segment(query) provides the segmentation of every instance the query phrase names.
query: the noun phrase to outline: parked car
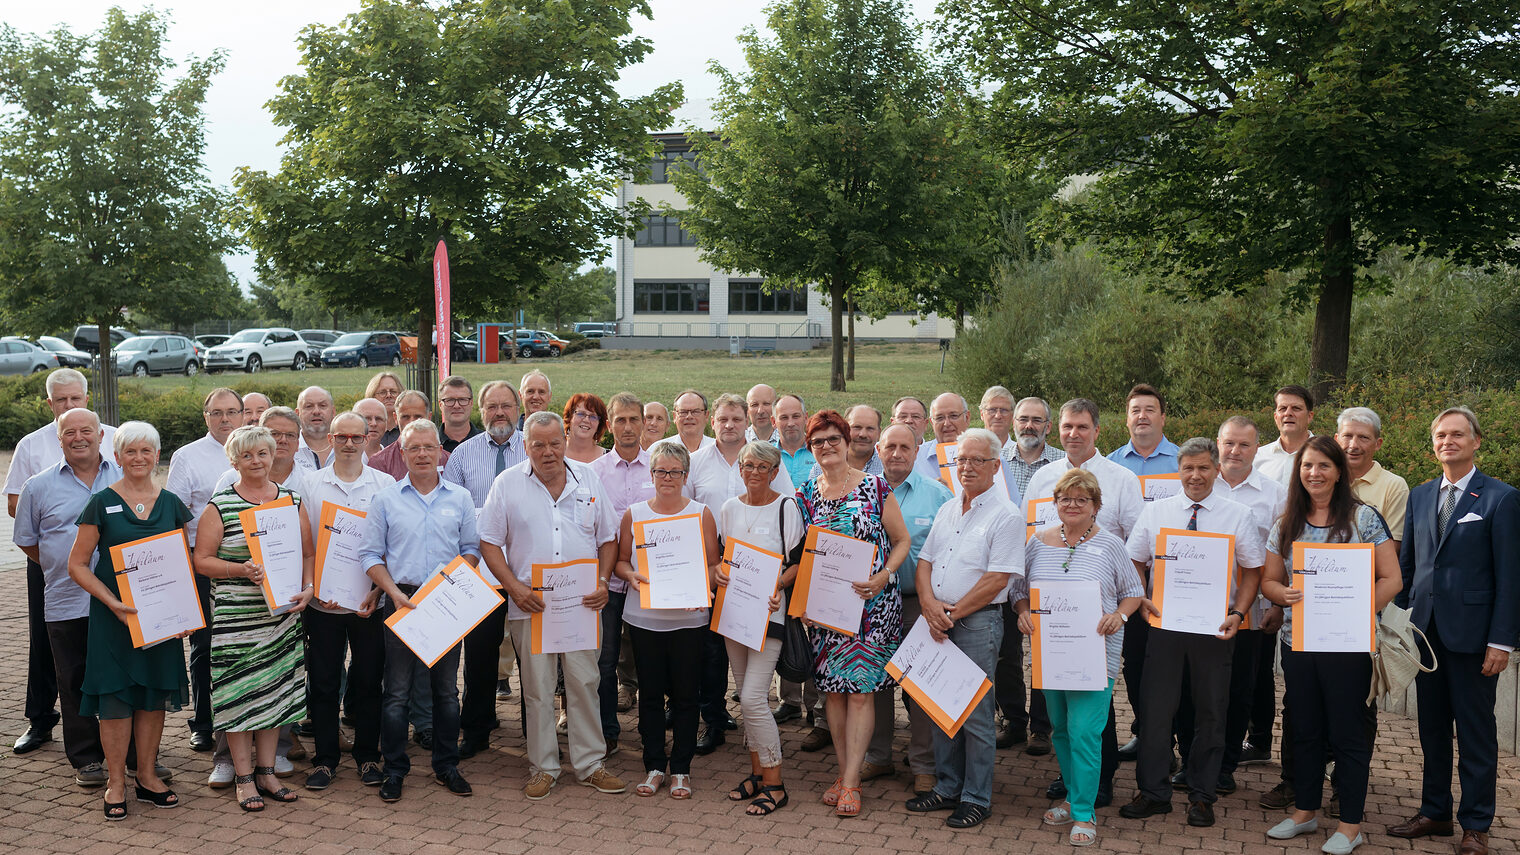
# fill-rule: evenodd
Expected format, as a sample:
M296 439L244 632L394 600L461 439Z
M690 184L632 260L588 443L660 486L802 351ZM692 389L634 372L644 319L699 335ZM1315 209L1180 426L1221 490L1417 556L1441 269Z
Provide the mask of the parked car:
M28 339L21 336L5 336L4 340L17 340L36 345L53 354L57 359L59 366L75 368L89 368L93 362L93 358L90 354L79 351L66 341L56 336L41 336L34 340Z
M99 333L97 325L90 324L76 326L71 338L74 349L94 355L99 353ZM111 346L113 347L135 334L130 331L119 327L112 327L110 332Z
M296 371L304 370L308 366L310 346L294 329L282 328L251 328L240 331L225 342L207 351L205 368L210 372L239 369L253 374L264 368L288 367Z
M305 329L297 331L302 339L313 347L308 354L308 363L313 366L320 367L322 351L331 346L346 333L340 330L314 329Z
M473 338L464 337L458 333L454 333L451 350L451 361L456 362L475 362L479 361L477 341Z
M347 332L322 351L321 364L326 367L346 367L350 366L367 367L374 365L399 365L401 360L399 338L395 333L387 331Z
M204 351L224 343L231 337L227 335L213 334L207 334L194 337L194 341L198 348Z
M574 332L589 338L598 338L616 335L617 322L579 322L574 325Z
M9 337L0 341L0 374L28 374L59 367L59 359L52 352L18 337Z
M520 329L516 333L515 343L511 345L511 349L515 349L521 358L542 357L557 357L561 355L566 342L552 337L548 332ZM502 336L501 347L505 353L508 348L506 336Z
M192 341L183 335L172 335L130 337L112 348L110 355L115 365L115 371L118 376L132 375L138 377L169 373L182 373L190 377L201 371L201 356Z

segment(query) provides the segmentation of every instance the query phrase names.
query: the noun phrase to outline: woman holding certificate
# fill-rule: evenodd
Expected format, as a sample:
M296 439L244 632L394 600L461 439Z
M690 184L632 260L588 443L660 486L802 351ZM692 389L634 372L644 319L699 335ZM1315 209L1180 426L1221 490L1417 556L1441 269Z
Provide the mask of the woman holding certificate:
M1069 798L1045 811L1043 823L1055 826L1071 825L1068 842L1077 847L1096 843L1095 802L1101 774L1103 733L1108 720L1113 686L1119 670L1125 624L1144 602L1144 586L1127 554L1124 541L1096 524L1103 500L1097 477L1087 470L1073 467L1061 476L1052 490L1059 523L1038 532L1026 542L1025 579L1015 582L1019 598L1015 605L1021 632L1035 639L1036 676L1047 675L1043 687L1052 728L1052 741ZM1092 633L1085 641L1101 643L1099 675L1086 671L1079 660L1091 645L1078 638L1069 650L1046 649L1049 643L1031 613L1031 590L1039 592L1041 621L1063 619L1050 610L1051 601L1061 597L1069 614L1087 611ZM1088 689L1055 687L1082 683L1097 675L1097 686ZM1069 637L1083 627L1077 625L1060 635Z
M1403 586L1397 552L1381 515L1353 497L1345 454L1331 436L1312 436L1299 452L1291 476L1284 512L1268 536L1261 594L1285 609L1282 656L1287 708L1292 708L1295 812L1266 832L1272 839L1289 839L1317 830L1327 745L1335 760L1334 781L1340 796L1339 825L1321 849L1333 855L1350 853L1365 841L1361 830L1375 736L1368 724L1367 698L1372 680L1371 629L1375 614L1391 602ZM1334 650L1306 625L1326 609L1316 604L1313 619L1308 613L1305 588L1322 586L1321 575L1327 581L1344 576L1347 588L1335 592L1334 600L1348 604L1345 612L1328 618L1342 627L1366 627L1367 638L1360 650ZM1372 568L1367 567L1366 549L1333 551L1313 546L1329 544L1370 544ZM1311 551L1315 554L1306 559L1297 557Z
M649 466L656 496L631 506L622 518L616 573L630 585L622 617L629 628L635 667L639 676L639 725L646 776L634 791L640 796L654 796L670 774L670 797L683 800L692 797L690 767L697 745L699 683L704 633L709 621L709 608L698 604L709 602L715 561L721 556L713 513L705 506L682 495L690 467L690 455L679 442L661 442L650 448ZM670 699L672 744L668 759L665 742L665 697ZM661 607L668 597L692 603L685 607Z
M128 624L132 610L121 601L117 578L126 568L118 567L111 548L180 529L192 520L190 512L174 493L159 488L152 478L159 460L160 440L156 429L148 423L132 420L116 430L112 445L124 475L120 481L92 496L79 517L77 538L69 556L69 577L91 594L85 672L81 689L80 715L99 717L100 738L107 768L104 814L109 822L126 819L126 760L130 743L136 738L137 770L136 799L161 808L176 808L179 799L154 772L166 711L179 711L188 700L188 683L182 645L178 642L135 648ZM91 560L98 548L99 558L91 569Z
M298 511L302 497L270 479L275 457L275 439L265 427L241 427L230 434L224 449L239 478L231 486L215 494L198 524L195 554L196 572L212 579L212 629L211 658L214 729L225 731L234 766L237 801L244 811L263 810L265 798L290 803L298 798L275 777L274 762L279 727L299 721L305 714L305 673L300 612L311 599L314 553L307 515ZM249 534L245 529L243 512L286 499L299 529L299 554L278 552L265 543L262 563L254 561ZM279 599L291 607L272 610L265 590L292 590L294 579L276 579L276 574L293 575L299 563L299 593Z
M743 714L744 738L751 760L751 774L728 794L731 801L750 801L746 813L753 816L767 815L787 804L788 797L781 779L781 743L777 724L769 708L768 695L782 646L785 610L784 591L790 589L795 578L805 530L795 497L783 496L771 488L772 479L782 460L778 448L766 441L750 441L739 451L738 466L747 492L726 502L720 512L726 547L736 567L725 564L717 569L717 585L726 588L725 598L741 586L729 587L732 575L742 572L748 577L765 578L771 585L750 586L758 593L764 590L768 614L761 619L765 626L751 628L762 635L763 642L758 650L728 635L725 643ZM737 596L732 601L725 599L724 613L738 612L743 605ZM750 561L740 560L741 550L749 552Z
M823 529L875 546L863 581L853 582L854 593L863 601L858 629L850 633L811 623L808 630L815 651L814 674L817 690L826 693L826 709L840 766L840 776L823 796L824 803L835 806L839 817L857 817L861 811L860 772L874 728L874 693L891 683L885 667L900 642L902 631L902 602L896 575L910 552L911 540L895 498L885 480L849 466L847 455L851 427L839 413L829 409L815 414L808 422L807 442L821 473L805 482L797 491L805 525Z
M570 459L589 464L601 457L607 451L599 444L607 432L608 415L605 405L597 396L582 392L572 396L565 406L563 413L567 436L565 456Z

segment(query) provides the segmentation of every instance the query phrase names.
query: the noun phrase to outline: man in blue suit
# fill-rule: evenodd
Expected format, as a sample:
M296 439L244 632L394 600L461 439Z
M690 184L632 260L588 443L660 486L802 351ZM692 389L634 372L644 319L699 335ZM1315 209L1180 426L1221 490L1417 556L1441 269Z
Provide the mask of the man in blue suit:
M1495 707L1497 682L1520 636L1520 491L1476 470L1473 459L1483 437L1475 415L1464 406L1444 410L1432 423L1433 449L1444 474L1411 490L1400 553L1404 586L1397 604L1413 609L1412 621L1427 634L1439 663L1437 671L1417 676L1418 724L1424 763L1422 802L1418 815L1388 831L1398 838L1453 835L1451 780L1453 722L1460 755L1458 771L1462 794L1456 817L1463 831L1458 855L1488 855L1488 832L1495 809L1498 746Z

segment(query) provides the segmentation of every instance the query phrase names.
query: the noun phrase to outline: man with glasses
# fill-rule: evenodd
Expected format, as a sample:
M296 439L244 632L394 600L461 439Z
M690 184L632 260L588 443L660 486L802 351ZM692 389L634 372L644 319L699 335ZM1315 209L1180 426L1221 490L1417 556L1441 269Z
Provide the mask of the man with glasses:
M242 425L244 411L241 397L232 389L221 387L209 391L203 403L203 418L207 431L206 435L178 449L172 455L165 488L179 497L197 520L201 517L220 477L231 469L224 447L227 438L234 429ZM207 626L191 634L189 666L194 712L190 719L191 749L197 751L212 751L215 744L212 727L210 656L211 626L210 579L197 573L195 580L203 613L207 619ZM196 529L192 526L185 529L190 547L194 548ZM231 766L227 767L226 784L231 784ZM213 785L222 783L213 779ZM213 778L218 775L214 767Z
M438 391L442 414L441 445L443 450L452 454L461 443L483 432L471 421L471 412L474 396L472 385L462 376L454 375L442 380Z
M746 404L749 420L749 426L746 430L745 437L747 441L759 440L776 443L776 426L773 420L773 411L776 401L776 392L771 386L764 384L757 384L748 391L746 398Z
M935 398L930 407L930 419L935 435L921 444L915 466L924 477L944 483L941 473L936 449L938 444L955 442L963 431L969 428L969 408L964 398L956 393L945 392Z
M332 443L328 437L331 422L335 414L335 406L329 391L317 386L309 386L300 393L297 400L297 410L300 422L300 433L299 446L296 457L297 464L305 471L316 471L330 464L333 459Z
M1015 404L1013 417L1014 433L1012 445L1005 445L1001 456L1007 461L1012 482L1022 495L1026 492L1030 481L1035 473L1049 463L1059 459L1065 454L1062 450L1048 444L1047 438L1052 425L1049 404L1039 397L1026 397Z
M912 396L904 396L895 402L891 411L891 423L904 425L912 432L915 447L923 442L929 423L928 408L919 398Z
M690 455L715 443L715 438L704 435L704 427L707 421L708 407L706 396L696 390L688 389L676 397L675 402L674 418L677 429L677 436Z
M366 519L359 561L386 597L385 616L415 605L408 598L458 555L475 567L480 557L475 508L466 490L439 477L437 461L441 449L436 426L429 420L416 420L403 429L399 440L408 461L408 477L376 493ZM473 790L458 771L460 712L457 688L460 648L456 645L429 668L389 627L384 633L385 669L380 742L385 765L379 795L386 802L398 801L411 764L407 755L407 707L414 677L426 673L433 697L433 731L432 764L435 780L456 795L469 796Z

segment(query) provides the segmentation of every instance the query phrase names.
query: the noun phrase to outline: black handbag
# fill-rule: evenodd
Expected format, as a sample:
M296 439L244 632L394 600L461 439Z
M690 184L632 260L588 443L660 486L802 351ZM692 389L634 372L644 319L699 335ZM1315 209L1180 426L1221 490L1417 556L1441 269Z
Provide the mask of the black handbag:
M783 629L782 648L776 664L776 673L784 680L800 683L813 677L814 650L806 628L801 619L788 615ZM785 544L784 512L786 499L780 505L780 520L778 524L782 544ZM798 542L798 547L788 555L789 563L795 564L800 559L802 542Z

